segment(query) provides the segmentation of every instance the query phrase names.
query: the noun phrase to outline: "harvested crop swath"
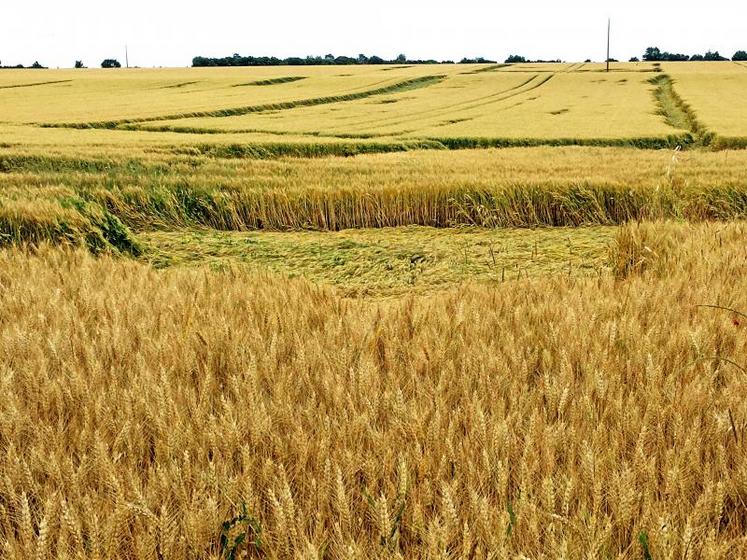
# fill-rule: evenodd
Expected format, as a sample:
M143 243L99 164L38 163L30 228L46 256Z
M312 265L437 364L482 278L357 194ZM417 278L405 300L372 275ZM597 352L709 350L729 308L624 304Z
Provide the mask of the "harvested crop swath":
M0 85L0 89L13 89L34 87L46 85L49 85L72 82L72 80L54 80L52 81L39 82L24 84Z
M79 123L55 124L46 124L42 125L50 128L57 127L68 128L91 129L101 128L110 129L122 124L147 122L185 118L220 117L238 116L253 113L258 113L291 109L302 107L344 102L367 98L373 96L382 95L424 87L440 82L445 76L426 76L419 78L415 78L384 87L366 91L332 96L251 106L229 108L213 111L205 111L173 115L167 115L155 117L127 119L122 119L114 121Z
M237 84L233 87L254 86L265 86L282 84L296 82L307 78L303 76L288 76L286 77L282 77L263 80L258 80L241 84Z

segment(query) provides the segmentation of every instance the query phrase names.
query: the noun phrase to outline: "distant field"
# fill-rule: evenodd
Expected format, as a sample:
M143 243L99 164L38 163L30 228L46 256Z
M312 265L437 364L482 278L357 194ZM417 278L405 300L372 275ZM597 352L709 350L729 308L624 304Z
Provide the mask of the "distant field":
M642 147L669 147L698 140L692 121L668 118L667 111L677 111L677 98L657 80L672 78L673 89L710 133L730 138L747 136L738 96L747 85L747 69L735 63L713 64L688 63L674 64L616 63L609 74L596 64L388 66L161 69L12 71L0 71L0 142L37 144L178 145L193 143L237 143L242 144L301 143L321 145L341 140L363 142L381 151L393 143L439 141L446 147L478 147L482 145L550 144L635 145ZM54 129L38 129L38 125L91 128L82 133L55 134Z
M311 98L349 94L388 86L433 72L432 68L426 67L381 73L380 68L365 67L346 70L312 67L303 69L304 80L271 82L275 80L299 75L299 68L193 69L152 69L108 70L99 69L34 71L24 70L0 72L0 93L4 102L0 108L0 121L11 123L48 123L102 121L136 118L153 118L165 115L202 111L215 111L236 106L269 104Z
M188 128L198 131L263 131L281 134L299 134L334 136L348 135L361 137L378 136L415 137L599 138L658 137L673 133L655 112L649 74L640 72L606 74L571 72L559 67L557 71L524 72L499 70L477 73L459 73L429 87L337 105L320 105L281 112L251 113L245 116L172 120L148 124L146 128Z

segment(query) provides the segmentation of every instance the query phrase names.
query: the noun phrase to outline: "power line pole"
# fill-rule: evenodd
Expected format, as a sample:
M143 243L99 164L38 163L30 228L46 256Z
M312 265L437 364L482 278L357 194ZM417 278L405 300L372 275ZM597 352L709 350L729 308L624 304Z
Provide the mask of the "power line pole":
M611 22L611 18L608 18L608 23L607 44L606 69L607 72L609 72L610 58L610 40Z
M126 63L126 68L129 68L128 48L128 47L129 46L125 45Z

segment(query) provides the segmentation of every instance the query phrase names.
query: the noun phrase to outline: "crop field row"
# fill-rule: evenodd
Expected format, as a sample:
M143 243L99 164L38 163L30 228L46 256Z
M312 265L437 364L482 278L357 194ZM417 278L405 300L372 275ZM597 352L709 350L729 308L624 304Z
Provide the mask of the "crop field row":
M384 151L384 146L407 141L424 148L429 141L446 148L546 144L630 145L657 148L696 143L689 125L672 115L686 107L715 147L741 147L747 132L740 95L747 86L747 75L738 64L638 63L617 65L607 74L599 64L497 65L493 67L454 65L395 67L313 68L277 68L103 71L49 71L42 81L26 70L0 74L0 142L17 140L44 145L58 145L61 138L72 145L133 143L159 146L204 143L255 145L280 142L320 145L326 140L353 139ZM91 129L79 134L60 135L39 126ZM662 79L667 79L667 88L662 92Z
M551 226L618 225L631 220L657 219L720 220L747 219L747 152L678 152L582 148L516 148L503 150L378 154L346 158L290 159L285 160L219 159L207 156L167 156L152 154L134 158L116 157L97 152L79 158L34 152L0 151L0 244L36 243L46 239L76 245L137 252L135 238L140 231L206 228L228 231L265 230L332 230L410 226L544 227Z

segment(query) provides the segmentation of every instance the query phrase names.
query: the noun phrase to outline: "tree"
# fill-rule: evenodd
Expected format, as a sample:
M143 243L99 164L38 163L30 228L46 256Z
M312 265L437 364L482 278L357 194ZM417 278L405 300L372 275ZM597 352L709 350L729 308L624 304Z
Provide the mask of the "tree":
M43 69L44 67L37 61L36 61L32 64L31 68L36 69Z
M505 63L524 63L526 62L526 58L522 56L518 55L515 55L511 54L505 61Z
M640 62L640 61L637 56L636 58L635 56L629 59L629 62L633 62L635 63Z
M733 55L732 60L735 61L747 61L747 52L743 50L739 50Z
M678 61L687 61L691 58L688 55L679 53L672 53L665 51L660 51L660 49L656 47L648 47L643 56L643 60L649 62L656 62L667 61L671 62Z
M75 63L74 67L77 69L79 69L86 68L82 61L80 60L76 60Z
M704 60L704 56L699 54L695 54L690 57L690 61L702 61Z
M722 61L729 60L724 57L721 56L718 51L713 52L709 51L704 55L703 59L706 61Z
M121 68L121 63L120 63L115 59L105 59L101 64L102 69L103 68Z
M396 62L399 64L404 64L407 62L407 58L405 54L401 54L396 58Z
M645 52L643 56L643 61L662 61L662 54L659 48L655 47L648 47Z

